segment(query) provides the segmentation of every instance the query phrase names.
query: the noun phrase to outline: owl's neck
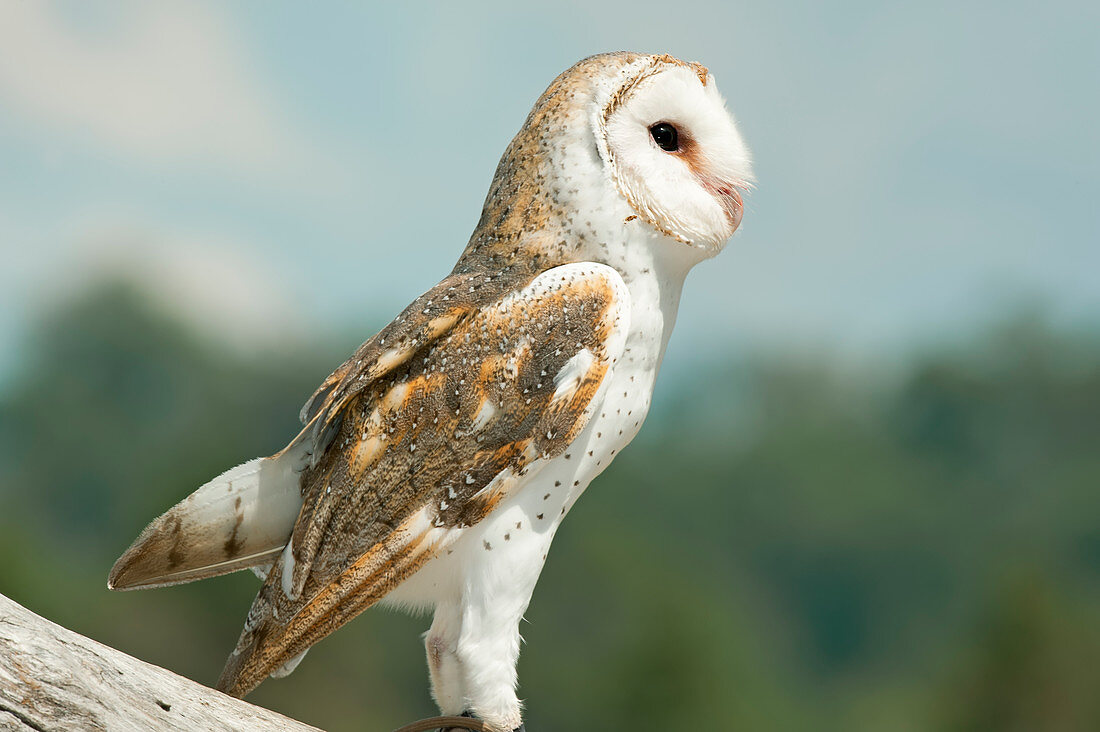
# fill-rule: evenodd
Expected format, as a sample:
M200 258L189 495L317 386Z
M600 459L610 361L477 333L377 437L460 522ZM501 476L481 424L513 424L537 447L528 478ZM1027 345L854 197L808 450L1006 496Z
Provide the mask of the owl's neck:
M618 270L631 294L631 322L626 345L638 359L654 372L658 370L675 323L684 282L689 269L702 258L699 253L684 245L647 233L619 243L613 243L601 248L599 260Z
M639 221L633 226L622 225L628 214L611 205L584 219L584 228L582 232L562 221L543 222L543 228L513 237L503 236L483 226L476 231L454 272L482 271L521 286L542 271L568 262L593 261L608 265L620 273L631 295L631 321L626 347L631 350L634 367L656 374L675 323L684 280L690 268L707 257L708 253L660 235Z

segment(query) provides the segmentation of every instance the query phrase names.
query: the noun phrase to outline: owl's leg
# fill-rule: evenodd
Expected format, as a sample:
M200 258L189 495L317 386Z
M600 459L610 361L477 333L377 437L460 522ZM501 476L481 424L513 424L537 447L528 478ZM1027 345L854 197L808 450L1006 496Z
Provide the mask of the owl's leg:
M468 588L464 600L460 635L457 652L463 674L467 708L475 717L507 730L522 729L521 704L515 692L517 681L516 665L520 647L519 623L526 608L530 592L516 594L493 591L490 586L476 589Z
M458 644L461 618L460 606L457 602L449 601L437 603L432 625L425 637L425 641L433 696L443 716L457 715L464 711L465 699L459 658L456 653Z

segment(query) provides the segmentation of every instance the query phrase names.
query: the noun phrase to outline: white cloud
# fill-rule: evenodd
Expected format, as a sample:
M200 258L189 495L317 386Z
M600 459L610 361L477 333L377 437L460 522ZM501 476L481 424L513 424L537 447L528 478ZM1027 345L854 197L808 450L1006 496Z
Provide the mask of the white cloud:
M238 236L197 228L148 221L122 210L91 212L74 221L46 226L27 226L0 212L0 241L19 242L4 259L10 267L0 273L0 384L6 367L18 361L24 325L38 314L71 300L106 282L124 281L133 285L161 309L230 348L252 352L269 348L288 349L287 344L307 339L309 317L303 311L294 288L257 246Z
M169 232L125 224L88 226L68 256L70 267L55 276L51 293L43 293L48 300L64 299L100 282L121 278L132 283L155 302L205 334L216 337L226 345L247 350L271 347L304 337L304 319L292 301L292 288L269 266L260 253L238 241L218 235L198 232Z
M312 156L285 126L285 115L279 112L258 76L252 72L239 40L228 30L231 24L210 6L197 3L135 2L110 15L79 5L67 13L55 4L30 0L12 0L0 4L0 104L28 124L71 135L151 164L199 164L263 174L295 165Z
M290 353L313 341L317 316L301 304L302 294L246 235L228 234L211 229L149 220L124 209L86 212L75 220L38 225L15 219L0 208L0 244L17 243L4 251L4 267L0 267L0 392L24 360L29 326L37 315L61 307L106 282L123 282L132 285L157 308L193 328L195 332L234 353Z

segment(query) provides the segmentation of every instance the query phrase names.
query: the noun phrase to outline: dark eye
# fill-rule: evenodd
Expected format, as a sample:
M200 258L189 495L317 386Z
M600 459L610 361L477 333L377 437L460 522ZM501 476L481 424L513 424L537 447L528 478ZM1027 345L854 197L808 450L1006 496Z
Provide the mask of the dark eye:
M667 122L661 122L650 127L650 133L653 139L660 148L669 152L673 152L679 150L678 133L677 128Z

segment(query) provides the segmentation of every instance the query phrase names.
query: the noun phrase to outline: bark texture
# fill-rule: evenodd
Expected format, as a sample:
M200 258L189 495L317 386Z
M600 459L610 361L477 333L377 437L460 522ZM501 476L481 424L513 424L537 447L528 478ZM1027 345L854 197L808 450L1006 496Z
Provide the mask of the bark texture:
M231 697L89 639L43 619L0 594L0 730L37 731L72 730L148 731L153 730L240 730L269 730L301 732L318 729L270 711Z

